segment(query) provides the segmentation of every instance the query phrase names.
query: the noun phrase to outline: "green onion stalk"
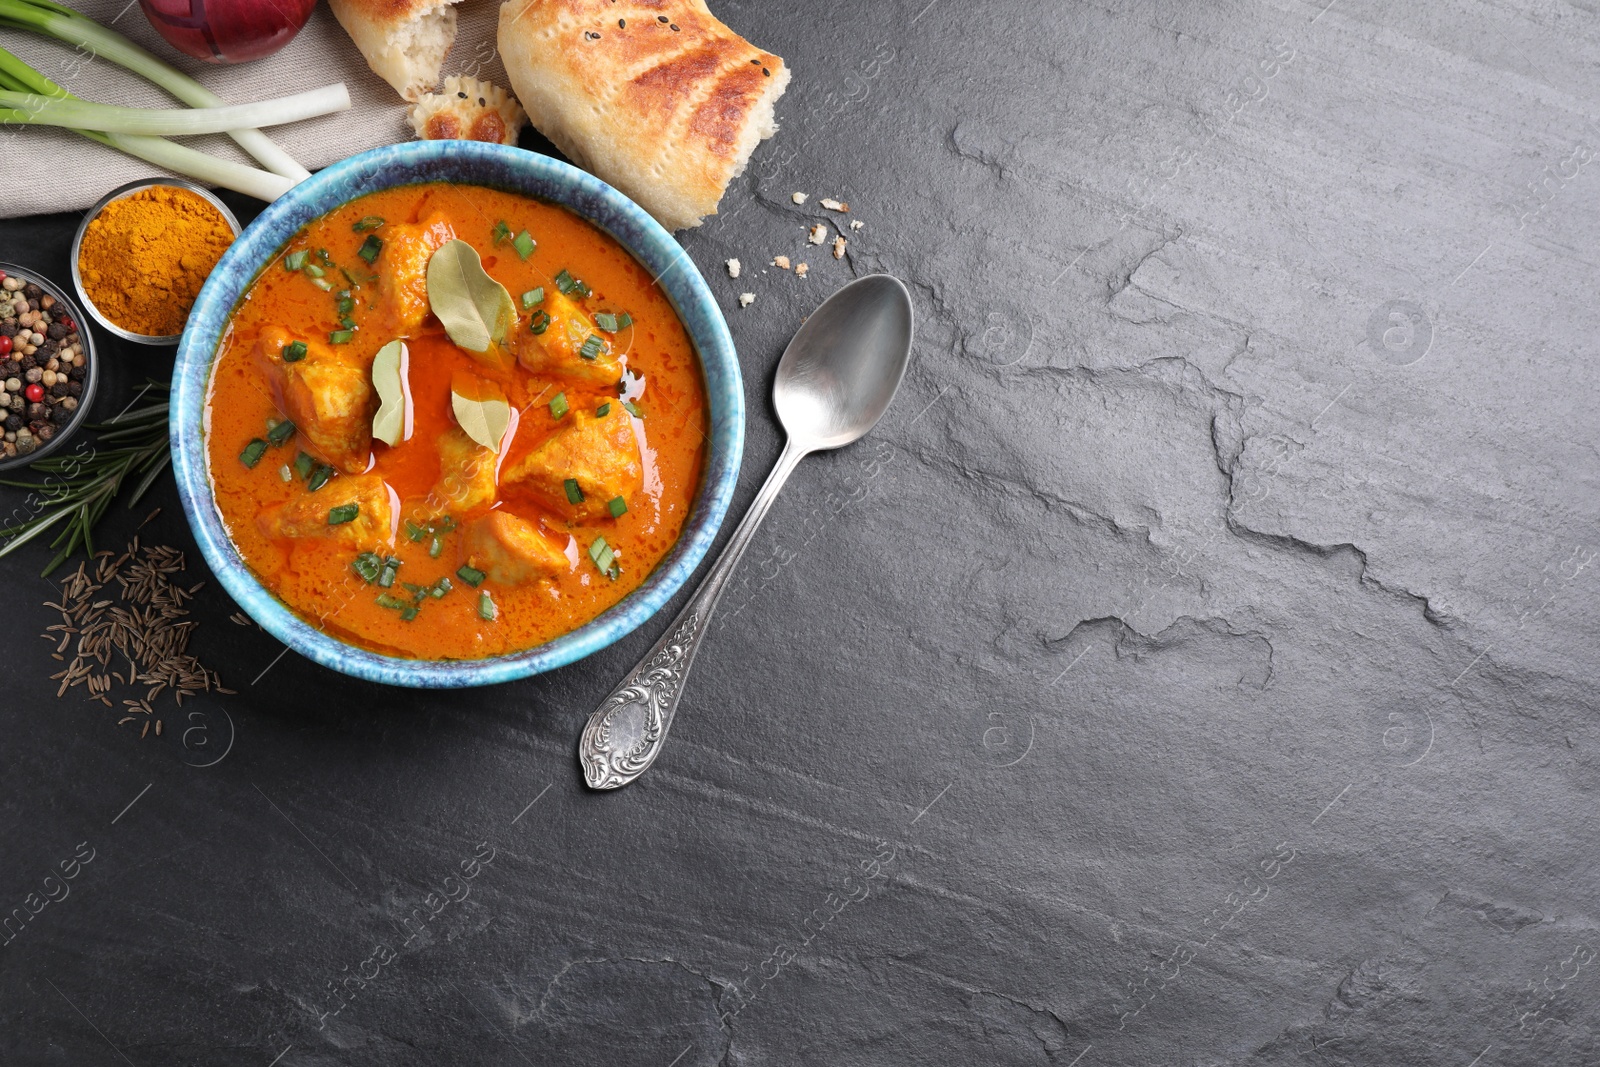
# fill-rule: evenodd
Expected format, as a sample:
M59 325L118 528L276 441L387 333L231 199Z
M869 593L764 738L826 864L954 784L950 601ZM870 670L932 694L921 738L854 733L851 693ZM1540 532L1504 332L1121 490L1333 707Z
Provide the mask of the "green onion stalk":
M103 57L149 80L183 103L199 108L220 108L227 102L198 82L138 47L129 40L71 8L50 0L0 0L0 25L37 32ZM228 131L230 136L249 154L270 171L297 182L309 177L309 172L260 130L249 128Z
M188 176L205 184L225 187L270 202L288 191L299 180L276 173L261 170L216 157L158 137L83 129L73 129L80 135L174 172ZM0 49L0 90L45 97L84 104L88 102L74 96L4 49ZM17 0L0 0L1 4Z
M247 126L270 126L299 121L351 108L349 92L343 83L256 103L212 108L147 109L104 104L87 101L0 90L0 123L10 123L58 126L73 129L167 137L221 133Z

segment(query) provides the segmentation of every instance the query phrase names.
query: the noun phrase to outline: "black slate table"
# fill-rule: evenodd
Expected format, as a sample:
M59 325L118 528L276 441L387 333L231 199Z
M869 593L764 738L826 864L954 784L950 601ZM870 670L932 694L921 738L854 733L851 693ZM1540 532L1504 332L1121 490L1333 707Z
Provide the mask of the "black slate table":
M4 783L0 909L23 908L58 865L85 854L67 896L28 918L0 949L0 1060L7 1064L578 1064L695 1067L712 1064L1588 1064L1600 1059L1600 891L1596 887L1600 653L1600 421L1596 417L1600 18L1593 3L1383 5L1369 0L1226 2L769 4L723 0L718 13L796 68L778 134L686 246L729 311L751 403L739 515L781 444L767 398L776 357L802 317L848 277L888 270L911 284L920 324L912 372L879 432L854 448L807 462L773 512L701 657L667 753L639 784L610 795L585 791L573 755L581 722L668 618L584 662L523 683L452 694L381 690L313 666L249 625L213 582L196 595L194 652L238 694L163 705L161 740L74 694L56 700L42 548L0 561ZM101 534L119 549L156 504L142 539L185 549L193 581L206 577L168 481ZM63 280L74 217L0 225L0 254ZM101 339L107 415L171 357ZM840 262L803 242L824 195L849 202L860 229ZM811 264L805 281L766 265L780 253ZM13 155L11 180L48 180Z

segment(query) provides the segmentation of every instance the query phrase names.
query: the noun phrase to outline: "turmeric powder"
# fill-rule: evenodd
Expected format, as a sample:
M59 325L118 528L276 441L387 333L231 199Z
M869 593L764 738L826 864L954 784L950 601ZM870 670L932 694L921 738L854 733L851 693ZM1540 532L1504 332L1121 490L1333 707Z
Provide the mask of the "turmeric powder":
M229 223L213 205L189 190L157 184L107 204L85 230L79 253L79 273L87 298L102 315L125 330L147 336L179 335L200 288L235 236Z

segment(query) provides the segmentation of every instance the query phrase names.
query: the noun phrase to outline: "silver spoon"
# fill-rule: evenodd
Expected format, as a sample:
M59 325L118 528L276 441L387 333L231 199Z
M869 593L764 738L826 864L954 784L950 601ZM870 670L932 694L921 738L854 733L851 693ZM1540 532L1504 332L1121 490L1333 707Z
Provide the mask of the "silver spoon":
M590 717L580 740L579 755L589 787L614 790L635 780L653 763L664 745L691 666L711 616L729 578L776 497L799 461L811 452L841 448L868 433L887 409L907 368L913 336L913 314L908 290L897 278L873 274L848 284L823 303L803 324L786 349L778 366L773 395L778 417L788 435L787 444L749 510L695 594L639 664Z

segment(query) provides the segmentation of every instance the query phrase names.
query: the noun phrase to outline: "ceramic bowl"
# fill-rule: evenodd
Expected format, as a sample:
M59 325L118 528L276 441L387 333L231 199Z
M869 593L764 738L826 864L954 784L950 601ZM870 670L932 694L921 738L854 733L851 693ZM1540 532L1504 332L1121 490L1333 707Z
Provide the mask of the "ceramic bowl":
M688 579L712 543L734 491L742 455L744 423L743 389L736 351L723 316L700 273L672 237L639 206L595 177L548 157L515 148L464 141L419 141L367 151L324 169L269 206L226 252L200 293L178 347L171 400L170 432L175 474L182 505L205 560L234 600L268 632L315 663L373 682L412 687L460 687L508 682L562 666L612 644L654 615ZM268 591L245 564L229 538L208 483L203 411L213 361L232 310L262 269L276 260L282 247L306 223L365 193L428 180L491 186L561 204L610 234L658 279L694 342L703 368L710 419L709 445L701 484L678 544L637 590L589 623L552 641L519 653L477 660L427 661L388 656L357 647L316 628Z
M96 394L98 378L98 362L92 335L82 311L69 297L66 290L31 269L0 261L0 274L16 277L38 284L43 292L55 298L58 307L63 308L76 327L83 349L86 371L76 409L67 423L58 426L49 440L29 454L9 457L0 452L0 471L15 470L61 452L67 443L85 424ZM3 376L10 378L14 372L6 369Z
M76 232L70 251L70 259L73 284L83 305L103 328L117 337L147 345L169 345L178 341L181 335L155 335L141 334L125 329L101 313L87 293L80 272L79 261L82 242L89 226L101 213L107 205L145 189L160 186L177 187L193 193L206 201L219 212L237 239L241 228L237 218L226 205L211 192L194 182L177 178L162 178L130 182L113 190L86 212Z

